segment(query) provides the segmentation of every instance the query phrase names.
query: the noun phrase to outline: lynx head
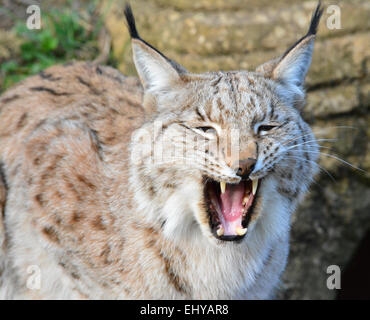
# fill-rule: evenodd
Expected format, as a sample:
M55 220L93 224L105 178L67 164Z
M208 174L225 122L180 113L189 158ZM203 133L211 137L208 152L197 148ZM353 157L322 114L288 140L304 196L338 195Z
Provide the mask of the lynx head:
M246 243L261 232L277 237L289 227L290 215L316 172L317 145L311 129L302 119L300 112L304 104L304 80L310 65L316 31L322 12L319 4L313 14L308 32L280 57L262 65L254 71L211 72L202 74L192 74L141 39L137 31L131 8L126 6L125 13L130 31L135 65L144 89L144 106L147 116L145 124L135 134L131 144L131 185L134 189L137 206L146 219L160 223L166 236L200 240L204 236L217 245L231 245ZM224 241L236 241L229 244Z

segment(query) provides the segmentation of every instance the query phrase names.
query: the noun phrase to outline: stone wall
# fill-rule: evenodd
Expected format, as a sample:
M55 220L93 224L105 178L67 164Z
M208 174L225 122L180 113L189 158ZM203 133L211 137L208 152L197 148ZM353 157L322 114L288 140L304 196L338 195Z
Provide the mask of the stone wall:
M326 288L327 270L328 265L337 265L344 271L361 239L370 228L370 155L368 151L370 131L369 97L370 35L370 3L366 0L325 1L324 5L337 4L341 10L341 30L329 30L325 24L330 14L325 11L319 30L311 69L307 78L308 101L304 114L319 139L336 139L329 142L320 142L324 147L321 152L333 154L366 171L356 170L329 156L322 156L320 162L322 168L310 193L293 218L290 259L284 278L279 298L290 299L334 299L338 292ZM235 69L252 69L272 57L276 57L305 33L317 1L269 0L137 0L131 1L142 37L192 72ZM106 0L102 7L106 15L106 25L111 35L114 54L119 62L119 69L126 74L134 74L129 37L125 28L122 14L124 1Z

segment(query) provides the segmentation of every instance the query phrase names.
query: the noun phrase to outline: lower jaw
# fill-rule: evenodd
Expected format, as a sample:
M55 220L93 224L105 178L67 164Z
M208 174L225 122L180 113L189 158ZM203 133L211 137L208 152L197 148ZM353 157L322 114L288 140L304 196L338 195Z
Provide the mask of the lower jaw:
M218 240L230 242L236 242L236 243L240 242L246 237L249 232L248 229L250 225L251 217L253 214L254 216L253 208L255 204L256 200L256 197L251 208L251 212L248 212L248 213L244 219L242 219L242 223L241 224L243 228L247 229L246 233L243 235L225 235L219 236L217 233L217 227L213 226L212 226L211 222L209 225L211 230L212 235Z
M231 242L235 242L238 243L242 241L244 239L245 235L244 236L232 235L226 235L225 237L225 235L220 237L218 236L216 236L216 239L223 241Z

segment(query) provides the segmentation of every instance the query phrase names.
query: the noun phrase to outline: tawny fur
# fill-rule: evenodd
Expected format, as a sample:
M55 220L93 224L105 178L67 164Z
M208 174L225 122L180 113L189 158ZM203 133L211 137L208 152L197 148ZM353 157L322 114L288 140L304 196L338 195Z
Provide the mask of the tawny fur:
M258 299L271 298L286 264L289 248L290 216L303 196L316 171L315 157L316 143L310 128L300 116L299 108L305 102L299 85L276 81L285 65L277 59L253 72L219 72L194 75L177 70L179 78L172 84L171 91L150 87L141 74L144 90L136 78L125 77L115 70L86 63L75 63L50 68L38 75L29 78L5 93L0 99L0 298L5 299ZM218 241L210 232L204 198L202 177L206 176L219 181L236 182L238 178L222 159L214 157L211 153L199 153L197 159L183 164L153 163L141 149L140 130L150 132L156 144L159 136L152 127L155 120L163 124L162 135L166 145L177 144L187 125L207 122L220 128L220 139L226 131L237 127L240 133L241 148L245 148L251 140L258 145L258 162L251 176L262 179L252 221L246 236L240 243ZM284 124L284 129L269 136L257 137L253 128L267 119ZM37 266L41 273L41 287L36 289L29 286L30 266ZM134 38L133 44L136 49L136 63L140 64L142 49L151 56L157 54ZM312 36L296 46L312 46ZM142 158L133 160L131 156L138 148Z

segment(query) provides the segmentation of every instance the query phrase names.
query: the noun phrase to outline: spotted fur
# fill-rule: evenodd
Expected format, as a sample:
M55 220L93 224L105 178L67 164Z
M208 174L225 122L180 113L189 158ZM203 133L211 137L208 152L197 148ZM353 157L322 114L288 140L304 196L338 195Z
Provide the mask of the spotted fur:
M280 58L267 63L253 72L241 71L191 74L142 40L137 32L131 9L127 6L126 13L131 33L134 57L140 80L123 76L113 69L85 63L75 63L52 67L22 82L1 96L0 107L0 298L53 299L130 299L134 298L175 299L238 299L271 298L285 266L288 253L290 216L303 196L316 171L316 158L311 151L317 149L314 135L299 113L304 103L303 82L311 57L314 37L321 11L317 8L308 33ZM227 164L225 151L215 152L221 141L229 141L228 132L238 130L240 149L255 152L258 160L250 177L262 179L247 236L239 243L219 241L211 234L203 190L205 178L234 183L240 179ZM166 152L176 147L190 148L195 152L183 161L153 161L156 148L163 146ZM29 266L37 266L41 273L41 287L36 289L29 286ZM198 126L210 126L215 130L199 144ZM277 124L271 131L261 136L257 127L266 124ZM156 130L156 123L161 123L161 130Z

